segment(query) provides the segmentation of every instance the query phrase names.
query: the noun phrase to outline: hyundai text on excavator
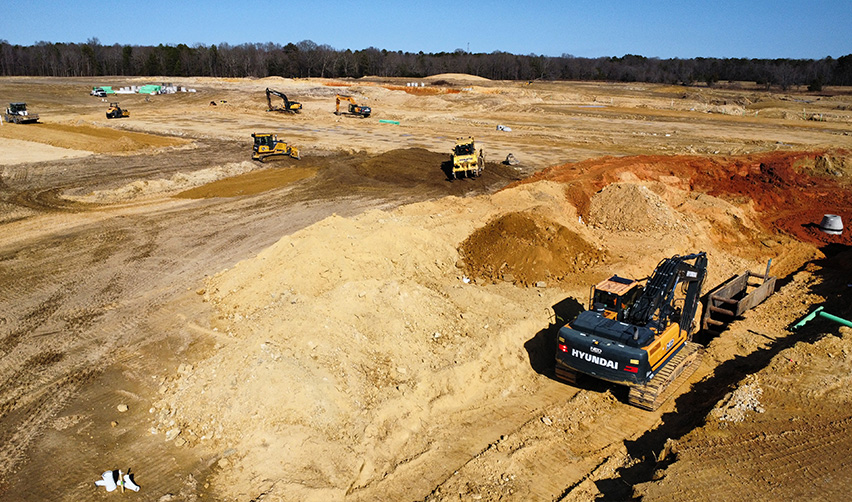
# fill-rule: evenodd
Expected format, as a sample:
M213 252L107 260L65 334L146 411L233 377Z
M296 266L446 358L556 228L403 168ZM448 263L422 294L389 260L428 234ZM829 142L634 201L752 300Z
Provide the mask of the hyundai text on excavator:
M348 113L351 115L358 116L362 118L366 118L370 116L371 112L371 108L370 107L358 105L354 98L350 96L337 94L336 99L336 109L335 114L340 116L340 105L341 101L349 102L348 109Z
M289 100L286 95L278 91L268 88L266 90L266 97L268 105L268 112L272 111L290 113L300 113L302 107L301 103ZM273 106L271 98L272 95L279 97L283 100L283 106Z
M613 276L592 287L589 310L580 313L575 319L560 329L557 336L556 365L556 377L569 383L575 383L579 373L630 387L628 400L630 404L651 411L657 409L676 388L670 385L688 368L696 369L701 352L701 346L690 341L707 267L706 253L700 252L684 256L675 256L662 260L643 287L639 281Z
M299 160L300 156L298 148L278 139L277 134L265 133L252 133L254 140L252 159L262 162L268 157L277 156L287 156Z
M455 146L452 151L452 168L451 177L455 180L458 176L469 177L476 177L480 175L484 167L485 161L484 152L480 149L478 152L473 137L466 138L458 138Z

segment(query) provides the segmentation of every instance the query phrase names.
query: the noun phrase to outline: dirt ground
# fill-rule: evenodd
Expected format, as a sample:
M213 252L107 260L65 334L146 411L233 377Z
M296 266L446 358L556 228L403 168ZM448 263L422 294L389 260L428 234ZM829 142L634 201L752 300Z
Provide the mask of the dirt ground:
M0 500L104 500L116 496L93 484L108 469L131 470L142 490L128 495L143 501L349 501L710 500L841 499L850 475L852 331L820 317L793 333L786 328L819 305L835 315L851 319L852 232L852 92L831 88L820 94L772 93L742 84L710 88L573 82L495 82L463 75L441 75L414 89L401 80L186 79L175 83L198 92L110 98L131 111L130 118L106 120L107 101L87 95L93 85L146 85L151 79L0 78L0 100L27 102L40 124L0 124L0 395ZM555 329L586 306L590 285L610 275L645 278L662 258L697 251L709 253L708 289L748 269L762 273L770 259L779 291L721 332L696 334L705 351L700 367L656 413L628 406L626 388L586 378L571 386L553 379ZM480 178L449 180L445 169L456 137L473 135L486 153L487 167ZM300 149L303 158L250 161L251 132L274 132ZM278 89L305 106L298 116L266 112L265 87ZM345 92L374 109L370 119L334 115L334 95ZM817 228L824 214L839 214L848 230L830 236ZM510 153L521 163L503 163Z

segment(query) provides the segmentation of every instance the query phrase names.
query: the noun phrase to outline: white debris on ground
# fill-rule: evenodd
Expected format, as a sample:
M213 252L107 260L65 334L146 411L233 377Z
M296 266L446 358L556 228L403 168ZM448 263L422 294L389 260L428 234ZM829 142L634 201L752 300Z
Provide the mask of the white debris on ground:
M724 398L719 405L711 411L710 416L720 421L731 422L742 422L750 412L764 413L765 409L761 405L759 400L763 393L763 391L756 378L750 377L747 382L739 387Z

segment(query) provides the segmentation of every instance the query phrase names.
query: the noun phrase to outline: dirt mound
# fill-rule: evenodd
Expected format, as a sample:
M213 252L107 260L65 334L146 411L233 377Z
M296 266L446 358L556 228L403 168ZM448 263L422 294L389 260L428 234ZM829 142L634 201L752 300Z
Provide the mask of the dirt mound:
M646 187L635 183L612 183L591 197L588 215L589 222L593 225L615 231L653 232L679 230L688 229L680 220L678 216L661 197Z
M460 245L459 252L462 257L466 274L471 278L492 281L502 280L530 286L542 280L547 284L563 280L567 275L578 272L605 259L604 252L561 224L534 213L520 213L516 212L503 215L477 230Z
M715 196L754 213L759 223L766 231L787 233L804 242L818 244L838 243L852 246L852 231L839 236L830 236L815 229L824 214L837 214L852 220L852 188L847 184L838 186L838 176L815 175L812 170L826 167L828 162L815 159L828 158L831 162L831 170L843 173L849 153L842 150L832 152L775 152L729 157L677 156L659 156L605 157L551 167L521 182L526 183L544 179L564 183L567 196L584 218L589 219L591 198L588 194L597 192L609 184L620 182L626 174L632 179L664 182L669 179L676 179L690 190Z
M434 79L436 80L459 81L464 81L487 82L491 80L487 78L469 74L453 73L443 73L429 76L424 80L430 80Z
M437 153L421 148L409 148L392 150L370 158L357 167L357 171L360 175L380 181L389 182L406 186L412 186L425 182L432 183L436 179L442 179L442 163L448 161L449 155Z

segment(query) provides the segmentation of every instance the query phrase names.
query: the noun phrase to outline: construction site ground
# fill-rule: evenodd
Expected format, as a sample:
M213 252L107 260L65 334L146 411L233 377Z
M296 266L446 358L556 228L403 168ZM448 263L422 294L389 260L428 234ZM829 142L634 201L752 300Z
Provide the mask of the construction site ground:
M439 75L414 88L405 80L182 79L196 94L88 96L91 87L151 84L143 78L0 78L0 99L26 102L39 124L0 124L0 501L106 500L119 496L93 484L105 470L130 470L142 490L122 496L142 501L329 501L842 500L852 473L852 331L820 317L793 333L786 328L820 305L836 316L852 318L852 93L845 89L771 91L741 83L686 87L628 83L496 82L465 75ZM626 388L584 377L572 386L553 379L554 331L587 305L589 286L613 274L642 279L665 257L699 251L709 253L707 290L748 269L761 274L770 258L779 291L721 332L696 334L705 351L700 365L657 412L629 407ZM446 172L455 138L474 136L488 162L480 178L449 180ZM300 149L301 158L251 162L252 132L272 132ZM304 104L301 115L265 111L267 86ZM333 114L336 93L351 95L374 111L368 119ZM830 236L817 228L824 214L841 215L847 231ZM116 99L131 117L107 121L104 111Z

